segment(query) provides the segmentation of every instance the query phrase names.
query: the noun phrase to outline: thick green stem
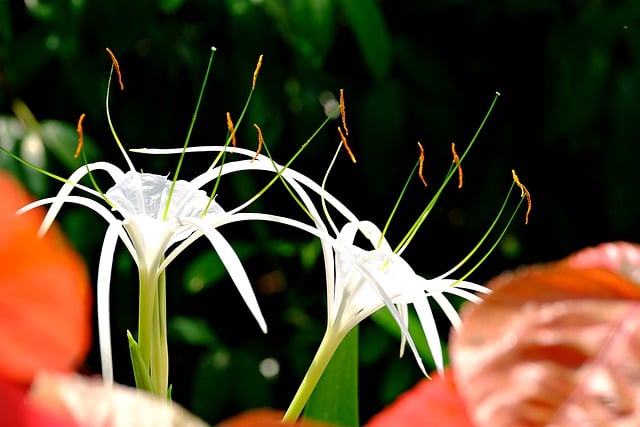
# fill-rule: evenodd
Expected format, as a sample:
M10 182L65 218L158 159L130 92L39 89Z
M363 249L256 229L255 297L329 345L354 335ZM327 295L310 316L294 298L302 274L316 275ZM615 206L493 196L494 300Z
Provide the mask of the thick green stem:
M166 398L168 387L168 347L166 329L166 278L164 272L158 276L147 271L140 271L138 335L138 343L137 350L143 365L143 372L137 372L137 376L144 376L145 380L140 384L136 378L136 387L144 389L160 397Z
M293 423L298 419L329 362L334 354L344 335L345 334L336 334L334 330L329 327L326 332L307 372L282 420L285 423Z

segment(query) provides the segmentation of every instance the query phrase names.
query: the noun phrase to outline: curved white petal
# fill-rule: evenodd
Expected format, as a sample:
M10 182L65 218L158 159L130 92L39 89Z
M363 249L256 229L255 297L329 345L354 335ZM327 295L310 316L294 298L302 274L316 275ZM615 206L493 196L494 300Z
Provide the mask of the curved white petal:
M55 197L53 202L42 223L39 233L44 234L54 221L64 202L74 188L80 188L95 195L96 192L84 186L80 187L78 181L91 172L98 170L104 170L111 175L115 182L122 178L123 172L112 164L105 162L96 162L81 167L75 170L60 189Z
M263 332L267 333L267 326L245 270L235 251L222 235L221 233L214 228L210 228L204 221L191 218L184 219L184 221L190 223L201 230L204 235L209 241L225 266L228 272L246 304L249 309L257 321Z
M108 384L113 384L113 366L111 342L110 315L110 305L109 301L110 293L110 286L114 253L119 235L117 226L110 225L106 231L101 251L97 280L97 306L98 328L99 345L103 380Z
M110 226L118 226L117 230L119 236L134 259L137 259L137 253L127 234L122 225L122 221L116 218L109 210L99 203L94 200L79 196L66 196L62 202L63 203L69 203L81 205L92 210L105 219ZM59 202L58 197L51 197L38 200L28 204L17 211L21 214L37 207Z

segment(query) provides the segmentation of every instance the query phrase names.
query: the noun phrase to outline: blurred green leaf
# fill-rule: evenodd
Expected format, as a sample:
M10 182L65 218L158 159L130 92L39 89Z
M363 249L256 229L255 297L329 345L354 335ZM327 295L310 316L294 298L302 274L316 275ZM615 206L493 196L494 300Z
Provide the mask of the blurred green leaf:
M380 80L388 75L392 61L392 39L379 6L374 0L339 0L339 5L341 6L344 17L352 29L360 47L363 58L371 74L376 80Z
M185 271L184 280L185 290L189 293L198 293L221 280L228 274L224 265L216 253L212 250L208 250L198 255L190 264ZM257 253L258 249L255 244L234 242L233 246L238 256L242 261Z
M358 327L356 326L343 340L333 356L311 396L304 411L305 418L307 417L345 427L356 427L360 426L359 419L358 392Z
M298 49L303 55L309 57L315 66L320 66L323 60L333 43L335 30L334 10L335 6L333 0L292 0L289 5L290 15L295 33L295 42Z
M417 316L413 310L409 310L409 325L408 329L413 339L419 354L428 372L436 368L433 358ZM372 315L372 319L384 330L388 333L400 340L401 336L400 330L395 320L387 308L382 308ZM405 357L413 357L409 348L405 349ZM445 365L448 363L447 352L443 351L445 361Z
M46 148L52 152L56 159L62 163L67 170L71 171L76 169L82 165L82 157L74 158L74 156L78 142L77 126L65 122L54 120L44 120L40 122L39 132ZM84 143L84 150L88 160L91 161L98 159L99 153L96 143L90 136L85 134L83 137Z
M198 345L212 347L217 343L217 339L209 324L204 319L184 316L171 316L168 322L168 331L170 338L174 340L177 339L185 342L191 345Z
M185 0L159 0L158 4L161 11L165 13L172 13L178 10L185 2Z

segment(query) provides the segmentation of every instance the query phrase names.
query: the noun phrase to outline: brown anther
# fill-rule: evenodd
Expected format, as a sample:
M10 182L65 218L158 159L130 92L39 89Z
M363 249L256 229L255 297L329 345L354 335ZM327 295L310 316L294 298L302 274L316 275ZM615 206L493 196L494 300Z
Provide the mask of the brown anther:
M111 58L113 64L118 77L119 85L122 92L124 90L124 86L120 69L118 62L115 56L109 48L105 48L107 52Z
M262 53L259 57L255 70L253 74L252 86L252 90L254 90L256 85L256 82L259 71L262 65L263 56Z
M356 159L354 154L349 146L347 142L347 140L343 132L341 127L338 126L338 130L342 143L351 159L353 163L356 163Z
M345 135L349 135L349 132L346 123L345 103L344 100L344 90L340 88L340 101L339 105L340 109L341 117Z
M527 210L525 216L525 224L528 224L529 215L531 210L532 205L531 198L530 194L526 187L521 183L517 175L516 174L515 170L512 170L513 179L515 183L521 190L521 197L526 197L527 201Z
M229 112L227 112L226 115L227 127L232 139L232 143L231 141L233 147L236 147L236 137L235 132L234 125Z
M424 150L420 142L417 142L420 151L419 162L418 176L425 187L427 187L427 183L423 176L423 169L425 156L424 155Z
M257 124L253 124L258 133L258 146L255 154L251 160L252 163L258 156L259 155L263 145L264 141L261 129L260 128Z
M460 159L455 149L455 144L456 143L452 142L451 148L453 156L453 163L455 163L457 167L458 171L458 188L462 188L463 184L463 174L460 162Z
M82 124L85 117L85 113L82 113L79 118L77 124L78 142L76 150L74 154L74 158L78 158L82 150L83 146L83 129Z

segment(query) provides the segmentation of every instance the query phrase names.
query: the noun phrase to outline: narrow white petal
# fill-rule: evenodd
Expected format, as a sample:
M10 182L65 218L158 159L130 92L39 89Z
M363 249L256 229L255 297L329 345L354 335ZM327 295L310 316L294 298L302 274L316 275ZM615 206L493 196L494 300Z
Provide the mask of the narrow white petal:
M113 384L113 366L111 342L110 317L110 307L109 298L113 259L116 245L118 238L118 226L110 225L106 231L101 251L97 280L97 306L98 328L99 345L103 380L108 384Z
M444 372L444 360L441 345L440 337L432 311L427 299L418 299L414 302L414 306L426 338L428 346L431 352L434 362L439 373ZM416 358L420 359L416 352Z
M119 236L131 254L134 259L137 257L136 251L131 242L126 232L122 226L121 220L117 219L109 210L99 203L94 200L79 196L66 196L62 202L63 203L69 203L81 205L94 211L106 220L110 226L118 226L118 232ZM21 208L18 212L20 214L24 213L37 207L53 203L60 200L56 197L52 197L50 198L46 198L35 201Z
M263 332L267 333L267 326L245 270L235 251L222 235L221 233L214 228L210 228L207 224L200 220L189 218L183 220L192 224L200 229L210 242L224 265L249 309L257 321Z

